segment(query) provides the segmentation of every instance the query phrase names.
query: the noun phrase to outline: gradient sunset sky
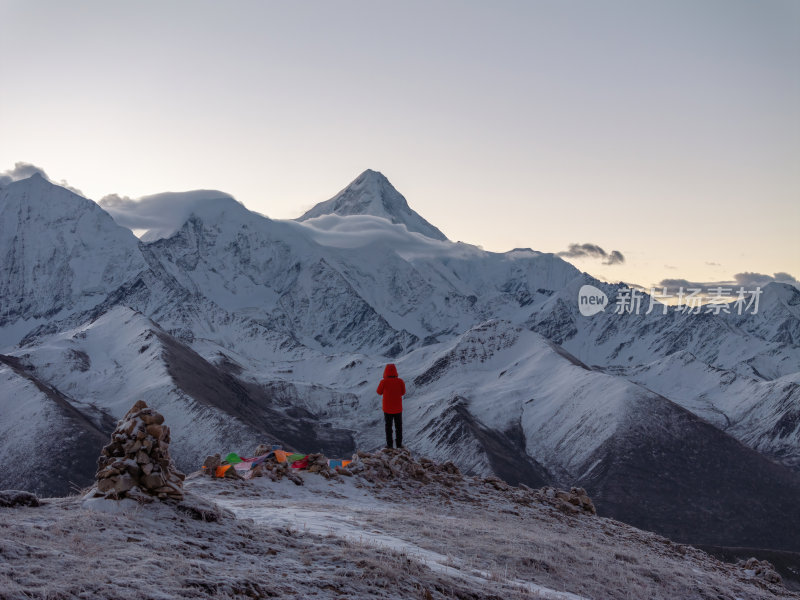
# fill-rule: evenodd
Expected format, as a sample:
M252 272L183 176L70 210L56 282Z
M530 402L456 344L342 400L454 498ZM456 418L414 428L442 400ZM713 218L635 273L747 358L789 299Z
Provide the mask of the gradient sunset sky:
M601 256L569 259L578 267L604 279L649 285L669 278L704 282L731 281L742 272L800 278L800 2L793 0L466 1L176 2L83 2L3 0L0 4L0 172L23 160L43 168L53 180L65 180L95 201L110 193L133 197L161 192L207 188L223 190L269 218L293 218L331 196L368 167L383 172L416 210L453 240L462 240L498 252L520 247L559 253L573 244L592 244L624 255L622 264L607 265Z

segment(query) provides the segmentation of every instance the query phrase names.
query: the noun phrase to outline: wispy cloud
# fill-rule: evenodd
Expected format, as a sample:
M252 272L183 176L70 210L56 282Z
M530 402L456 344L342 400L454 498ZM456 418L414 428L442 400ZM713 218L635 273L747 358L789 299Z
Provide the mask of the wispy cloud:
M680 288L689 289L700 289L705 292L712 288L723 287L738 289L740 287L751 290L757 287L762 287L772 282L785 283L800 288L800 282L793 276L784 272L780 272L770 275L752 272L744 272L735 274L731 280L713 281L707 281L703 282L677 278L670 278L661 280L655 287L658 288L666 288L673 291Z
M568 258L593 258L602 259L604 265L612 265L625 263L625 259L622 253L617 250L613 250L609 253L596 244L586 243L581 244L573 243L568 245L568 250L560 252L557 255Z
M307 235L317 243L326 246L343 249L366 248L390 243L393 250L408 260L433 256L470 257L479 256L483 253L479 247L467 244L432 239L420 233L410 232L405 225L392 223L387 219L369 215L358 215L342 216L333 214L313 218L302 222L292 221L284 221L303 235Z
M50 178L42 168L31 163L23 162L16 162L13 168L0 173L0 189L14 182L29 178L37 173L50 182L65 188L79 195L84 196L82 191L69 185L65 180L55 181Z
M788 273L782 272L775 273L771 276L766 274L751 272L742 272L734 275L734 279L738 285L747 286L763 286L771 282L787 283L800 288L800 281Z

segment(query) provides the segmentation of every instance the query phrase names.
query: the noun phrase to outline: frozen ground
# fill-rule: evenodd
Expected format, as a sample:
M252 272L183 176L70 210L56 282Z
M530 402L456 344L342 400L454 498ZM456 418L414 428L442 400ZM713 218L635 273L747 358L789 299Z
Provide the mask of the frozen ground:
M753 578L752 572L716 560L695 549L614 521L590 515L569 515L537 501L526 490L499 491L477 479L467 478L453 487L410 481L370 483L358 477L327 480L316 474L304 473L305 486L264 478L247 481L213 480L198 476L187 479L188 505L217 504L219 519L214 522L196 520L188 513L166 505L141 506L104 500L88 503L77 497L47 499L43 507L0 508L0 599L46 598L51 599L100 598L123 599L220 598L444 598L513 600L527 598L562 600L599 599L664 599L713 598L718 600L800 598L797 594Z

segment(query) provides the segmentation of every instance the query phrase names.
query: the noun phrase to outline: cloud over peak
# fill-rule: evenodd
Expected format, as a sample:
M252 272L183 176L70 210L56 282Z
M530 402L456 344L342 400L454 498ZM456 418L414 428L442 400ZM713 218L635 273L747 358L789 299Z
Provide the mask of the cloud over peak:
M183 192L167 192L150 195L135 199L113 194L104 197L97 203L111 215L118 224L133 230L148 230L147 238L151 241L169 235L181 227L191 214L202 207L221 200L235 200L229 194L216 190L194 190Z
M607 252L601 247L595 244L589 243L577 244L579 243L572 243L568 245L568 250L557 253L559 256L569 258L593 258L602 259L604 265L613 265L625 263L624 255L617 250L612 250L611 252Z
M82 191L69 185L65 180L55 181L50 178L42 168L31 163L19 161L15 163L14 167L5 171L0 172L0 190L13 182L29 178L36 174L40 175L45 179L50 182L65 188L79 195L84 196Z

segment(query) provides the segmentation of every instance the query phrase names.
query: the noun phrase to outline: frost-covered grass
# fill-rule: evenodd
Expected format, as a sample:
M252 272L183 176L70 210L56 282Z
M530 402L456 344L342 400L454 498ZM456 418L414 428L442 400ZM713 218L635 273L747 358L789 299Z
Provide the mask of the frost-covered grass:
M223 598L409 598L513 600L531 598L555 600L600 599L664 599L703 598L751 600L800 597L784 590L753 582L742 569L718 561L701 552L611 520L587 515L567 515L546 504L516 502L513 497L468 478L456 492L430 483L421 494L410 494L411 487L403 482L377 487L352 477L336 481L305 473L305 485L299 488L290 482L213 480L198 477L187 481L190 503L212 501L220 507L221 519L207 523L167 505L121 505L103 499L91 506L77 497L46 500L44 507L0 509L0 599L46 598L55 599L100 598L122 599Z
M494 596L490 589L476 590L475 583L429 569L402 552L332 536L309 533L298 527L276 527L228 517L218 522L199 522L170 507L161 505L105 512L83 508L78 497L48 500L44 507L5 509L0 514L0 599L44 598L51 599L104 598L112 599L235 598L419 598L428 590L434 598L478 598ZM510 599L526 597L511 590L501 596Z

